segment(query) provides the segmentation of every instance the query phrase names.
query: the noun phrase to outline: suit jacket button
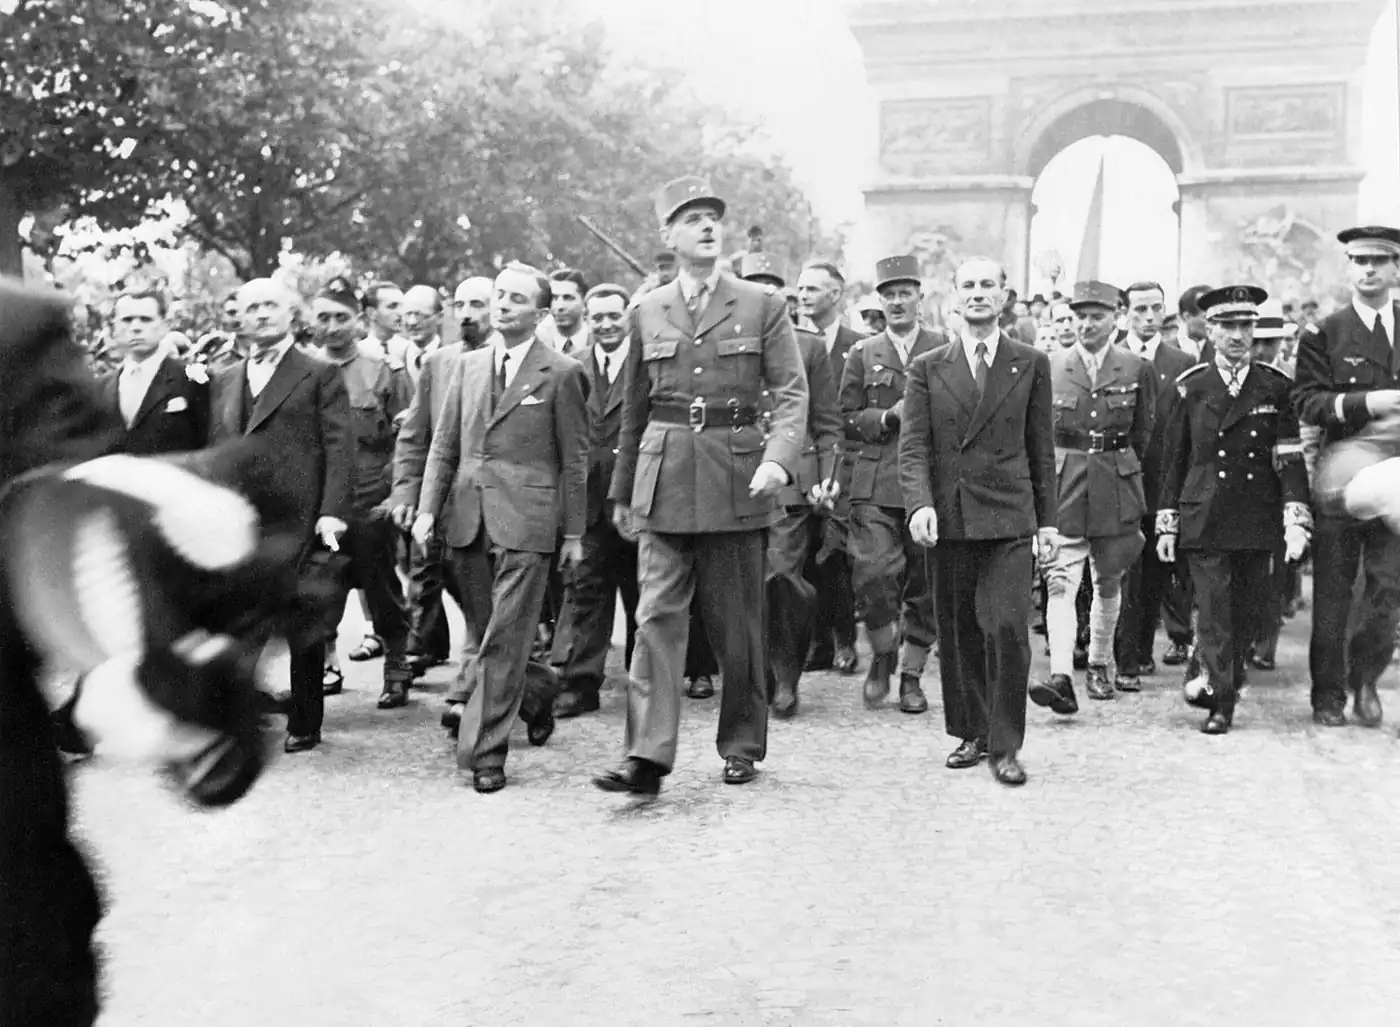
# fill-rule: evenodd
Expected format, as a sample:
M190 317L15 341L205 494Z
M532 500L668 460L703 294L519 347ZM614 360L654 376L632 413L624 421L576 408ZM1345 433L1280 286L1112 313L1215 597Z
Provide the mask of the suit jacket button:
M1226 457L1226 451L1222 449L1218 452L1218 456L1222 458Z
M1098 416L1098 412L1096 411L1091 411L1090 416L1092 417L1096 417Z
M703 373L703 368L698 367L693 370L694 375L699 375Z
M1218 477L1222 479L1226 478L1226 471L1222 470L1218 472Z
M1252 472L1247 474L1247 479L1249 480L1253 480L1254 476Z
M614 455L618 455L619 451L617 447L612 449L612 454Z

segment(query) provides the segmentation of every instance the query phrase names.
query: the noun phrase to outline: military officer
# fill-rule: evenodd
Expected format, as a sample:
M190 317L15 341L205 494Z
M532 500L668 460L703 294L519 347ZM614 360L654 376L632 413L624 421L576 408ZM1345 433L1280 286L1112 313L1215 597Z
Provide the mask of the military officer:
M766 753L767 711L761 619L766 529L777 519L776 495L796 478L807 421L808 388L782 296L720 272L724 203L699 176L669 183L657 196L656 211L665 242L677 254L678 279L644 295L631 310L619 450L609 496L620 532L639 536L639 592L636 638L628 688L626 750L622 765L594 779L602 790L654 794L675 761L690 601L697 592L724 674L717 740L725 784L747 784ZM772 414L767 441L759 423L765 385Z
M1150 363L1112 343L1118 290L1100 281L1077 282L1071 304L1077 318L1078 343L1049 354L1053 391L1055 460L1058 488L1058 545L1045 567L1047 598L1046 622L1050 646L1050 679L1031 686L1031 700L1060 714L1073 714L1079 709L1072 682L1076 627L1075 600L1087 556L1093 581L1085 691L1096 701L1115 698L1115 683L1110 667L1124 574L1138 557L1145 540L1139 525L1146 512L1141 459L1151 437L1155 383ZM1116 689L1127 692L1139 689L1135 669L1116 675Z
M817 588L804 574L812 556L822 545L825 523L818 513L834 504L841 490L835 472L842 425L836 388L823 336L798 328L795 335L809 387L808 418L800 462L793 483L782 490L778 501L783 513L768 533L765 590L765 611L773 714L787 719L795 714L798 706L798 684L814 634L817 610ZM776 260L766 253L747 253L740 260L741 277L776 290L783 288L784 280Z
M1268 297L1264 290L1253 286L1229 286L1204 293L1199 301L1206 314L1213 362L1193 366L1176 380L1180 396L1168 426L1163 478L1155 521L1158 557L1171 564L1180 548L1190 573L1198 612L1197 639L1202 674L1187 683L1187 701L1210 711L1201 731L1222 735L1231 729L1235 705L1273 550L1279 533L1285 537L1287 560L1298 560L1306 547L1311 523L1298 421L1289 401L1292 383L1278 368L1251 360L1251 342L1259 305Z
M1400 307L1390 297L1400 282L1400 229L1379 226L1348 229L1337 236L1346 248L1353 300L1302 334L1297 353L1295 403L1300 421L1317 426L1322 433L1319 460L1324 460L1328 449L1362 431L1370 422L1400 413L1400 344L1395 333L1400 322ZM1314 610L1309 656L1314 721L1327 727L1344 725L1347 692L1354 693L1356 718L1365 726L1378 726L1383 714L1375 683L1392 658L1400 600L1400 540L1380 521L1360 521L1324 512L1318 520L1314 557ZM1353 586L1360 568L1364 579L1358 616L1353 616Z
M867 707L877 707L887 696L897 664L900 676L900 710L919 715L929 708L920 682L936 633L926 551L911 538L899 477L898 450L907 368L915 358L948 342L942 333L924 326L919 318L922 295L918 259L912 256L893 256L877 262L876 289L885 317L885 330L855 344L848 355L839 396L846 440L852 448L849 497L851 504L849 544L857 606L863 608L873 656L862 690Z

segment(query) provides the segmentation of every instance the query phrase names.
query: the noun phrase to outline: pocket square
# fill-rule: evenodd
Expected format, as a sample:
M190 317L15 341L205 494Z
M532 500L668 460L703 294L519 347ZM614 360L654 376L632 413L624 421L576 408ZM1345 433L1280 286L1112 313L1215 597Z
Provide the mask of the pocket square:
M188 409L188 402L182 397L175 397L168 401L164 409L164 413L173 414L183 412Z
M539 405L544 401L533 395L528 395L522 399L520 405L524 406L531 405Z

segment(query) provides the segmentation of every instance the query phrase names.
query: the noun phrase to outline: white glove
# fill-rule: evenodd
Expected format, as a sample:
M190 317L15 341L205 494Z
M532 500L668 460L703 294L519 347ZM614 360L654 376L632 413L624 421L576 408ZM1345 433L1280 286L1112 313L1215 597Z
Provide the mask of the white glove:
M1176 544L1177 538L1175 534L1160 534L1157 539L1156 550L1159 561L1169 564L1174 563L1176 558Z
M431 514L418 514L413 524L411 534L414 541L421 546L426 546L431 538L435 527L435 519Z
M909 523L911 537L916 544L926 547L932 547L936 545L938 540L938 525L936 511L931 507L921 507L911 515Z
M348 525L339 518L328 516L321 516L315 524L315 531L325 546L334 553L340 550L339 541L348 529Z
M1285 559L1287 563L1295 563L1302 559L1309 541L1309 532L1300 525L1284 527Z

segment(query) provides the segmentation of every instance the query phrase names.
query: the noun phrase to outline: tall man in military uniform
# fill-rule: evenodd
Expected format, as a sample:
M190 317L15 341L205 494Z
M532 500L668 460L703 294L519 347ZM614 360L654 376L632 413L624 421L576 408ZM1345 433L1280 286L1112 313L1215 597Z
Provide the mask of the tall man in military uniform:
M1113 700L1116 688L1109 671L1123 576L1137 558L1145 541L1139 525L1146 511L1141 460L1151 436L1155 380L1149 363L1110 343L1115 333L1114 315L1118 290L1099 281L1076 283L1072 305L1078 319L1078 344L1050 353L1054 411L1054 443L1057 480L1059 544L1044 570L1048 595L1046 619L1050 650L1050 679L1030 687L1031 700L1062 715L1078 711L1072 680L1076 625L1075 602L1086 556L1093 578L1086 689L1091 699ZM1135 669L1118 673L1116 687L1123 691L1138 691Z
M900 709L906 713L922 714L929 708L920 683L936 633L926 551L911 536L901 490L898 451L907 370L913 360L947 342L941 333L923 326L918 318L922 299L919 264L914 256L895 256L877 262L877 290L886 318L885 331L856 343L847 356L840 397L846 439L852 446L850 489L851 512L849 540L853 586L874 654L862 691L868 707L878 706L886 697L897 664L900 676Z
M1314 609L1309 657L1314 721L1327 727L1344 725L1347 692L1354 692L1356 717L1365 726L1378 726L1383 713L1375 685L1393 653L1400 598L1400 540L1380 521L1359 522L1324 512L1318 519L1314 555ZM1400 282L1400 230L1387 227L1365 227L1346 230L1337 237L1346 246L1353 301L1305 332L1298 347L1295 403L1299 419L1322 430L1322 457L1329 447L1358 433L1372 421L1400 413L1400 346L1396 334L1400 309L1389 297ZM1359 616L1353 617L1353 585L1359 567L1365 577Z
M766 751L767 713L762 625L765 531L777 517L776 494L796 477L807 418L808 392L784 299L771 291L719 273L725 204L701 177L673 180L658 195L656 209L664 240L678 254L678 280L647 293L632 309L618 458L609 493L618 530L639 536L639 597L636 644L630 670L625 760L594 780L603 790L653 794L674 764L691 597L697 592L723 667L724 680L717 741L727 784L751 782ZM759 422L765 384L769 392L772 431L766 442Z
M1159 510L1155 514L1158 556L1169 564L1182 551L1191 575L1197 611L1197 643L1204 677L1187 682L1187 701L1210 711L1201 731L1221 735L1231 730L1238 689L1242 682L1277 536L1285 536L1287 560L1296 562L1306 548L1311 521L1297 417L1289 402L1292 385L1286 375L1270 365L1251 361L1252 330L1267 292L1254 286L1230 286L1204 293L1199 301L1207 317L1214 360L1192 367L1178 379L1180 398L1169 423Z

